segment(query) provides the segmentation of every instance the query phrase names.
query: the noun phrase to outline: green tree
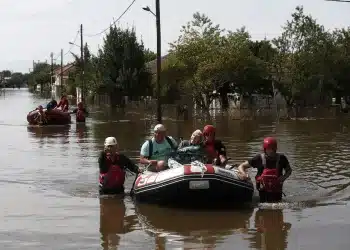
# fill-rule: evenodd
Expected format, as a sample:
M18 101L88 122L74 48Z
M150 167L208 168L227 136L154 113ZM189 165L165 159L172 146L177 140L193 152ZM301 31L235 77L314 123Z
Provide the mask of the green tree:
M173 69L168 68L167 70L183 76L183 82L185 87L192 95L196 103L204 109L208 110L210 104L215 96L212 92L216 91L220 93L223 105L229 91L237 91L245 95L250 96L261 89L261 85L266 85L264 79L268 77L265 62L254 55L251 49L251 42L249 33L243 28L225 35L219 25L214 25L208 17L198 13L194 13L192 21L185 25L181 31L181 35L177 41L171 45L171 52L178 62L171 63L172 67L177 67Z
M11 77L11 73L12 74L10 70L3 70L0 74L4 77Z
M112 101L116 99L117 93L128 96L132 99L138 96L143 96L149 87L150 83L149 75L145 68L146 59L144 45L138 41L134 29L128 29L124 30L117 27L111 27L109 32L104 40L104 44L102 50L100 51L101 61L101 74L103 79L103 83L106 89L109 93Z
M333 45L331 37L324 29L324 27L318 24L311 16L304 13L302 6L298 6L292 16L292 20L288 21L281 36L273 40L273 44L275 45L278 52L272 61L275 79L279 90L284 96L289 106L295 105L297 101L304 104L312 104L325 98L332 83L331 70L331 54L333 50Z
M24 82L24 78L22 73L18 72L14 72L13 74L12 72L11 78L8 82L8 86L11 87L19 87L23 86Z

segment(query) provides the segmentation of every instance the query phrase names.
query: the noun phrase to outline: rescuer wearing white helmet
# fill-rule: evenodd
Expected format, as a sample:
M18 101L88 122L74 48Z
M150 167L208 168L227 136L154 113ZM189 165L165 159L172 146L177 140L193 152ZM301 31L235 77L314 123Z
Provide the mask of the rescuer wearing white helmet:
M149 140L145 141L141 148L140 157L140 163L142 164L151 165L155 167L150 169L156 171L161 171L165 169L167 164L167 160L170 154L176 150L177 146L177 142L170 136L166 136L166 130L165 126L161 124L157 124L154 128L154 136Z
M118 143L115 137L107 137L104 142L104 150L101 152L98 160L99 164L99 173L100 171L99 180L99 188L100 194L118 194L124 192L125 170L128 169L134 173L138 173L139 171L138 167L126 156L120 153L119 154Z

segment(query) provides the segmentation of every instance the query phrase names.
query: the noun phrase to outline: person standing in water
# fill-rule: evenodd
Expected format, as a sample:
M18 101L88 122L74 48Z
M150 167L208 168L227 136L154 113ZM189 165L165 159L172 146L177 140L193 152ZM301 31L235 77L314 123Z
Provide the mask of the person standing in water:
M98 159L99 167L99 194L119 194L124 193L124 184L126 175L125 170L128 169L135 174L139 174L139 168L127 157L119 152L118 145L117 141L115 137L106 137L104 144L104 150L100 154Z
M256 182L256 187L259 192L260 202L279 202L282 200L283 188L283 184L286 179L291 175L292 169L286 156L281 153L277 153L277 142L275 138L271 137L266 137L263 142L263 154L258 154L251 159L243 163L238 167L239 175L242 180L249 178L248 174L245 172L248 168L252 167L257 169Z

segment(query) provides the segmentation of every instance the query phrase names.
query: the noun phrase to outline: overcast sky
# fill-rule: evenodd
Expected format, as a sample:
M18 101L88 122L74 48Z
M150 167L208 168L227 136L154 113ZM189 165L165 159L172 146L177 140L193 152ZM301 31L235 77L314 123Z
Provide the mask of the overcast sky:
M49 61L51 51L58 57L61 47L66 53L70 48L69 42L74 40L81 22L84 26L84 34L89 35L96 34L105 28L126 9L133 0L0 0L0 70L5 69L16 71L27 72L32 65L32 60ZM305 12L309 13L328 29L350 26L350 3L341 3L327 2L323 0L199 0L161 0L162 53L166 53L169 47L168 43L173 41L178 37L181 26L191 19L194 12L198 11L207 15L216 23L220 24L223 28L234 30L245 25L254 39L272 38L278 36L281 32L281 27L291 15L297 5L303 5ZM146 46L155 51L156 47L156 38L155 17L141 8L148 5L154 10L155 0L136 0L135 3L118 24L122 27L135 26L137 34L143 39ZM84 42L88 43L94 53L103 40L103 34L91 37L84 36ZM69 54L64 57L64 64L72 59ZM73 46L72 51L79 53L79 48ZM77 38L77 43L81 42Z

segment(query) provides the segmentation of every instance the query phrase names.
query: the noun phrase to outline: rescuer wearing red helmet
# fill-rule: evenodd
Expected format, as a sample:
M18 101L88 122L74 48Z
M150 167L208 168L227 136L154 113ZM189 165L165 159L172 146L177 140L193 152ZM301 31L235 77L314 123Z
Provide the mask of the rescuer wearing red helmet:
M275 138L271 137L266 137L263 142L263 154L258 154L251 159L243 163L238 167L240 179L245 179L250 178L246 172L246 168L252 167L257 169L256 182L256 186L259 193L260 198L260 202L278 202L282 200L283 188L283 184L286 179L291 175L292 171L289 162L287 158L284 154L277 153L277 142Z
M222 142L220 140L216 140L215 137L216 128L212 125L206 125L203 130L203 135L205 139L205 140L204 144L208 159L208 163L212 163L216 165L223 166L225 166L227 162L226 153L226 149Z

